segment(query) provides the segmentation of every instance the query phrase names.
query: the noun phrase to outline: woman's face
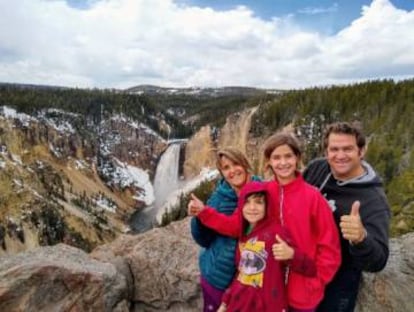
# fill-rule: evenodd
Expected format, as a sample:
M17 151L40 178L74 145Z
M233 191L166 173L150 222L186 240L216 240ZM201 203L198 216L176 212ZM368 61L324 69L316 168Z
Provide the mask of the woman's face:
M282 184L286 184L290 182L295 179L296 175L295 173L297 168L299 159L298 158L288 144L284 144L275 148L271 154L269 160L269 164L274 174L278 181Z
M220 157L220 170L225 180L229 183L231 187L237 191L239 191L244 185L247 181L248 177L247 170L240 165L235 163L231 160L225 156Z

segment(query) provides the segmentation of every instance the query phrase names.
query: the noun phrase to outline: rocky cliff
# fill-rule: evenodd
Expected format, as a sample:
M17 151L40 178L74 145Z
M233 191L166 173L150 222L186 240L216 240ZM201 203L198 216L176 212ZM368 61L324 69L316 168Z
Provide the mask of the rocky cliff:
M185 160L183 166L183 173L185 178L191 178L197 176L200 172L203 167L215 167L215 155L214 151L216 147L212 135L213 131L209 125L203 127L196 133L192 137L187 143L185 149Z
M138 121L118 115L111 115L97 124L81 115L54 109L40 110L30 115L25 114L8 107L0 107L0 254L12 254L42 245L54 245L60 241L89 251L97 245L111 241L119 234L128 230L126 221L133 212L146 204L146 200L153 194L150 179L155 171L157 160L167 144L157 133Z
M158 228L139 235L123 235L111 243L99 247L89 254L75 248L62 244L52 247L42 247L16 255L0 257L0 311L9 311L152 311L201 311L201 302L197 261L198 248L191 238L189 232L189 217L164 228ZM362 288L358 302L357 312L375 311L396 312L410 312L414 310L414 298L411 293L414 286L414 232L391 240L391 254L386 268L378 274L365 274Z
M253 153L257 154L257 149L258 145L255 140L250 137L250 126L252 117L258 108L254 107L231 115L227 117L225 125L220 129L207 126L202 127L187 143L185 152L184 175L186 178L198 175L203 167L215 167L215 151L221 148L228 147L233 147L238 149L250 157ZM256 161L254 159L252 165L255 165Z

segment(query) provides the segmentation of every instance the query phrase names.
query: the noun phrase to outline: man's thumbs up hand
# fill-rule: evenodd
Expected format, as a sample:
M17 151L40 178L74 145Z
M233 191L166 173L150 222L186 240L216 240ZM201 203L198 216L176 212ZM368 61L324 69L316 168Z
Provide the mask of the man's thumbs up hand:
M351 214L349 215L359 217L360 202L359 201L355 201L352 205L351 210Z
M278 260L288 260L293 258L294 254L294 249L287 244L277 233L275 237L276 243L272 245L272 251L275 259Z
M340 227L343 238L347 240L352 244L356 244L360 243L364 240L367 235L367 233L361 221L359 210L360 210L360 201L355 201L352 205L350 215L342 215L340 222Z

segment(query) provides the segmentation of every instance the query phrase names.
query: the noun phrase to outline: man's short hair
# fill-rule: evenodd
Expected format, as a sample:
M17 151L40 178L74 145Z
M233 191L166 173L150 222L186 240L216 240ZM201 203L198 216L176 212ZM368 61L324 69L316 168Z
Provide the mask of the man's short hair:
M366 140L365 136L362 131L360 124L355 122L354 123L344 122L337 122L327 125L324 133L323 142L323 146L325 150L328 146L328 140L331 133L338 134L342 134L351 135L355 137L358 148L360 149L364 148L366 144Z

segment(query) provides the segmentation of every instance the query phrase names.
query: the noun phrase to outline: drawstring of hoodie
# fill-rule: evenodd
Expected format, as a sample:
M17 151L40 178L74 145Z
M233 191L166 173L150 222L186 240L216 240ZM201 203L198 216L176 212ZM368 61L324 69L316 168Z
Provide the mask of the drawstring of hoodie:
M332 174L331 171L326 177L319 187L319 191L323 191L322 190L328 181Z
M284 193L283 186L280 185L280 193L279 210L279 216L282 227L284 227L284 220L283 209Z

